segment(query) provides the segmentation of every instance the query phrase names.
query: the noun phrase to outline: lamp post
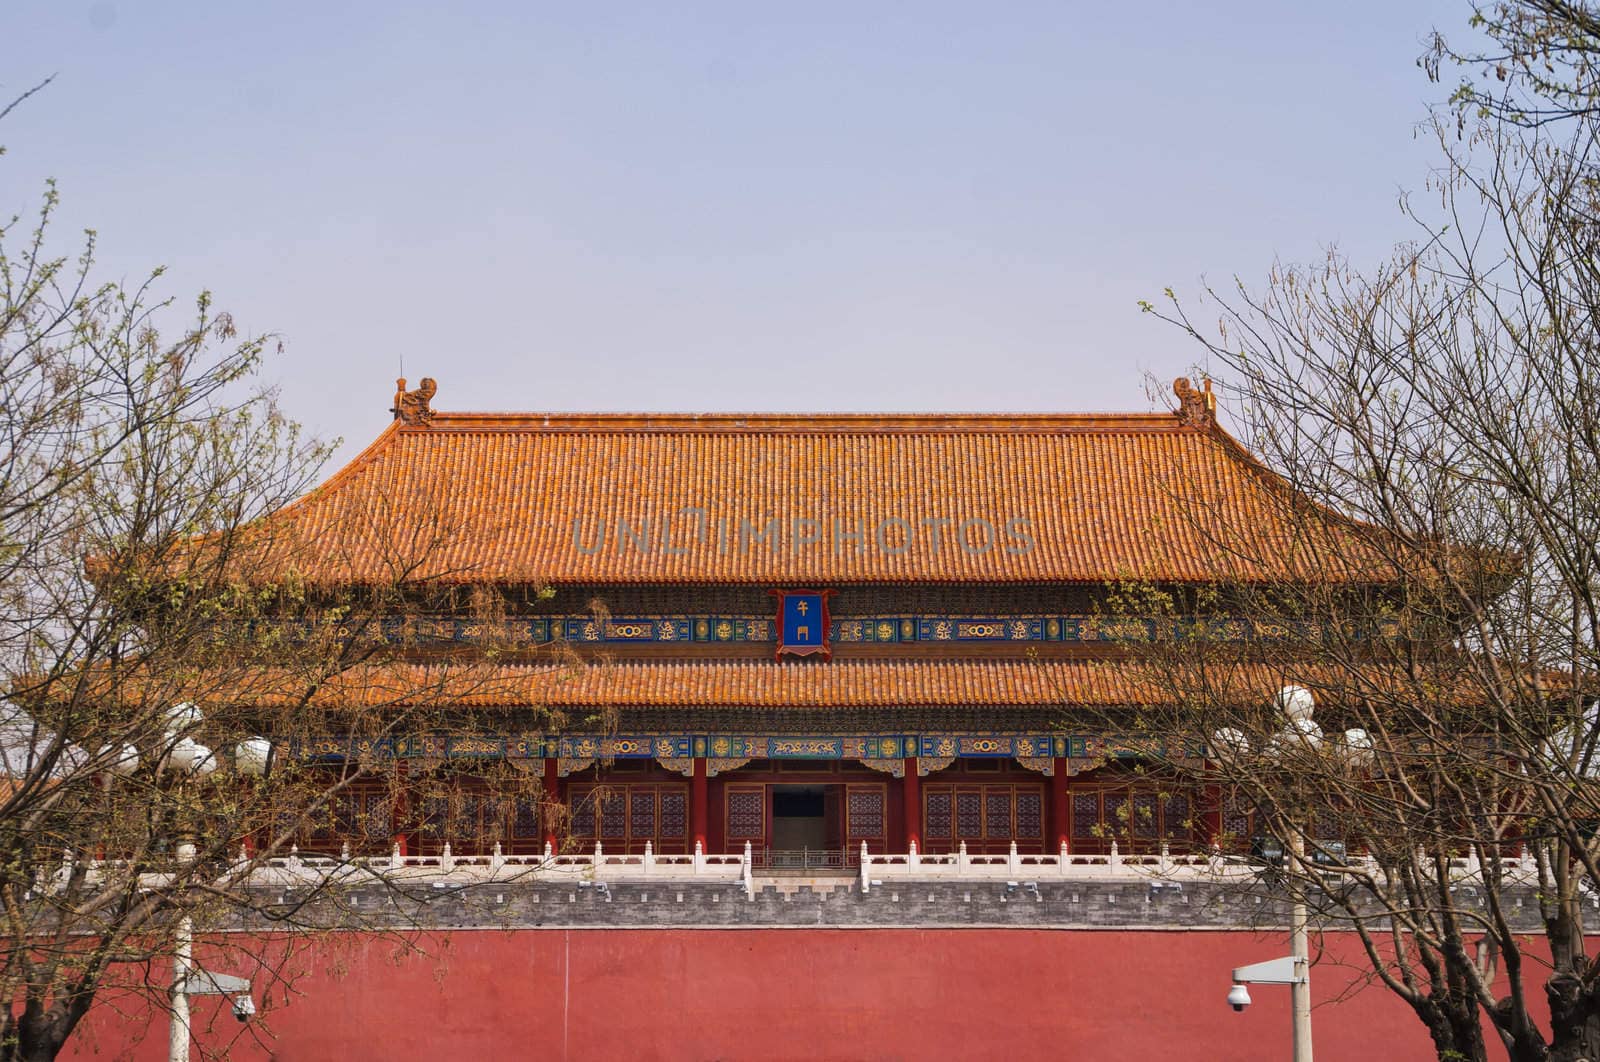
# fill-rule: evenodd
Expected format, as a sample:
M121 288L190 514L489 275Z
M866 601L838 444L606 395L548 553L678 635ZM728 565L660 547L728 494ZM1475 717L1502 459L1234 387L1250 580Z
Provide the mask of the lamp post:
M170 993L169 1062L187 1062L190 1057L191 1025L187 987L192 967L192 918L186 910L179 918L175 934L172 982ZM192 862L196 856L193 842L183 841L177 847L177 857L180 867Z
M187 1062L190 1056L190 1020L187 986L192 968L192 919L186 908L179 917L175 932L172 987L170 993L169 1062ZM198 778L209 774L216 766L210 749L186 736L174 742L164 765L167 771ZM196 857L196 845L184 837L176 844L175 857L176 867L175 878L193 863Z
M191 1021L189 997L195 995L224 995L234 997L234 1015L244 1022L255 1013L250 980L234 976L210 973L195 966L192 959L193 937L192 916L184 909L175 927L173 967L170 991L169 1062L188 1062L191 1051ZM217 766L216 758L209 748L186 736L174 741L163 766L165 770L197 779L210 774ZM266 773L271 753L270 743L263 738L249 738L235 747L234 769L243 776L260 777ZM197 853L194 842L185 836L176 844L175 859L178 874L193 865ZM192 705L180 705L171 717L181 726L196 725L200 718Z
M1312 1062L1313 1058L1309 973L1308 916L1303 890L1296 887L1293 891L1290 918L1290 944L1294 978L1290 983L1293 1032L1293 1062ZM1304 836L1298 828L1291 828L1290 857L1300 866L1304 858Z
M1313 1062L1309 972L1308 913L1303 889L1292 888L1290 919L1291 955L1283 958L1234 969L1229 1002L1239 1012L1250 1002L1246 983L1289 984L1291 991L1294 1062ZM1291 684L1280 691L1276 701L1285 718L1285 727L1267 740L1258 758L1273 762L1286 755L1318 755L1324 751L1322 730L1312 719L1315 706L1311 691ZM1239 764L1251 755L1247 737L1232 727L1217 731L1213 738L1214 753L1224 762ZM1338 753L1346 766L1359 767L1372 759L1372 741L1363 729L1346 730ZM1298 870L1305 866L1305 833L1296 823L1287 823L1286 856L1289 866Z
M1246 985L1254 983L1285 984L1290 985L1293 1029L1292 1062L1313 1062L1311 1026L1309 976L1309 959L1307 945L1307 908L1302 898L1297 897L1291 907L1291 956L1257 963L1233 969L1228 1002L1237 1011L1242 1011L1251 1001Z
M1290 983L1293 1030L1293 1062L1313 1062L1309 973L1308 916L1303 889L1293 887L1290 920L1291 957L1295 976ZM1280 736L1287 743L1298 741L1311 754L1321 747L1321 728L1312 720L1315 704L1311 691L1299 686L1286 686L1279 692L1278 702L1289 724ZM1296 870L1305 864L1305 834L1296 822L1289 825L1289 857Z

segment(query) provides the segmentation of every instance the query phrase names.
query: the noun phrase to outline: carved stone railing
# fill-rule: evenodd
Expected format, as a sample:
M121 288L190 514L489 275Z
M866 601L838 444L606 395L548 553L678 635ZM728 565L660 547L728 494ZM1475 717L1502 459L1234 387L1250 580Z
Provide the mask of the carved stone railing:
M548 846L539 854L504 854L497 843L488 854L456 855L448 842L437 855L401 855L397 845L387 856L352 856L347 845L339 855L302 854L292 847L287 855L257 861L241 851L238 862L222 870L217 880L263 888L350 887L368 882L394 885L431 884L468 886L493 882L567 883L577 885L648 882L712 884L734 883L753 896L751 848L747 843L742 853L706 855L698 844L692 854L656 854L649 843L642 854L610 854L598 843L592 852L555 854ZM92 887L119 880L133 869L118 860L95 860L85 870L85 884ZM54 873L40 873L33 891L39 894L61 891L73 873L73 864L68 854ZM183 888L188 878L147 872L139 874L142 889Z
M397 847L384 856L353 856L347 848L337 856L290 854L254 862L242 852L238 863L223 870L220 878L252 886L286 888L373 883L456 886L519 882L595 887L612 884L660 882L664 884L738 884L751 898L756 894L753 848L747 843L741 853L705 854L697 844L692 854L656 854L648 843L643 854L611 854L598 843L592 852L572 853L504 854L497 845L487 854L455 855L447 842L437 855L401 855ZM1037 883L1043 880L1097 882L1244 882L1264 872L1264 865L1218 852L1173 855L1164 847L1155 854L1121 854L1114 843L1106 854L1054 853L1020 853L1014 843L1005 854L970 854L963 843L953 854L921 854L914 845L907 854L873 853L862 843L858 879L862 894L881 884L950 881ZM1538 865L1530 854L1498 860L1498 868L1505 883L1530 886L1538 884ZM1482 885L1486 867L1475 856L1450 860L1451 885L1457 887ZM67 854L53 873L40 872L32 891L39 895L61 890L71 878L75 866ZM92 886L116 881L130 870L118 860L93 861L85 870L85 883ZM1382 878L1382 868L1368 856L1355 856L1341 867L1327 867L1327 874L1355 872ZM183 881L169 874L140 873L141 888L183 887ZM1600 892L1589 899L1600 906Z
M1114 841L1106 854L1072 854L1065 845L1055 854L1022 854L1013 842L1006 854L969 854L963 841L953 854L920 854L914 843L907 854L872 854L863 841L860 854L859 879L862 893L887 882L926 882L956 880L1017 882L1021 880L1138 881L1148 882L1175 881L1244 882L1263 873L1264 865L1218 852L1172 855L1165 844L1154 854L1121 854ZM1500 860L1504 877L1517 884L1537 883L1537 865L1530 855ZM1451 881L1458 886L1483 882L1483 864L1475 857L1463 857L1450 860ZM1342 869L1382 877L1381 867L1369 857L1361 856L1351 859ZM1326 872L1336 874L1342 868L1329 866Z
M601 884L648 881L740 884L751 894L751 851L748 843L743 853L706 855L698 844L691 854L657 854L648 842L642 854L608 854L599 842L592 852L555 854L547 844L542 854L505 855L498 844L486 855L455 855L448 841L437 855L401 855L397 845L388 856L352 857L346 852L337 857L303 856L293 849L288 856L266 860L251 872L251 884L290 885L361 875L371 876L397 884L418 881L470 884L517 881L546 883Z

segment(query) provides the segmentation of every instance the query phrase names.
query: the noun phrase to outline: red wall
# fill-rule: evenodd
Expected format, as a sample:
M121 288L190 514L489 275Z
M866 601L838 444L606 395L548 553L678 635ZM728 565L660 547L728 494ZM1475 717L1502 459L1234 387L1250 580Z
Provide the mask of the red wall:
M397 958L394 940L355 939L291 961L306 972L287 1001L282 987L270 993L261 1021L246 1032L216 998L195 1002L196 1042L219 1057L306 1062L336 1059L624 1059L1058 1059L1179 1058L1280 1061L1290 1052L1288 988L1255 986L1253 1007L1237 1015L1224 1002L1231 967L1284 954L1282 933L959 929L549 930L433 933L420 941L429 954ZM1336 1003L1353 979L1337 960L1355 957L1348 935L1328 936L1325 957L1313 969L1315 1046L1319 1062L1431 1059L1430 1042L1411 1012L1381 988L1365 988ZM121 1015L102 1007L68 1057L164 1059L167 1024L125 1004ZM220 972L247 973L237 956L212 966Z

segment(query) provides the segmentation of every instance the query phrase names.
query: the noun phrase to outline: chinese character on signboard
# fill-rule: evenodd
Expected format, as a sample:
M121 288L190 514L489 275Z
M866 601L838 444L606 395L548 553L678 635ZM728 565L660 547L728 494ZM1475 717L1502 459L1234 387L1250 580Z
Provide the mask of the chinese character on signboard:
M777 656L788 654L801 656L821 653L825 659L831 657L827 599L833 594L833 590L819 591L806 590L794 591L775 591L771 593L778 597L778 635Z

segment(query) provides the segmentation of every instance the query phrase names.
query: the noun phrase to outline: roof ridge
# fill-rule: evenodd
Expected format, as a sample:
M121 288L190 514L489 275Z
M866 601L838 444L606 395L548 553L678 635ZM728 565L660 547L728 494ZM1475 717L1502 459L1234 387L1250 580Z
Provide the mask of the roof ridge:
M1106 663L1098 658L1085 660L1035 661L1024 659L1002 659L986 660L966 658L930 659L908 657L883 659L837 659L824 663L795 659L750 659L728 658L686 659L634 659L612 660L601 663L585 662L575 670L612 670L623 669L658 670L668 667L699 668L721 667L725 668L816 667L836 670L841 668L928 667L950 667L965 670L974 667L995 667L1036 669L1061 664ZM494 667L516 671L557 671L574 669L574 664L527 660L497 662ZM407 665L425 670L462 666L439 661L419 661ZM363 664L356 666L381 669L389 665Z
M401 426L406 433L469 432L633 433L776 434L1033 434L1069 431L1197 431L1171 411L1141 412L901 412L894 413L786 412L512 412L435 411L429 421Z
M1024 659L975 659L968 657L933 659L907 657L882 659L836 659L826 663L797 659L743 659L733 658L683 659L638 659L614 660L601 664L589 664L578 670L660 670L664 668L706 669L713 668L755 669L820 667L825 669L946 668L969 670L975 667L1037 670L1063 663L1073 665L1110 663L1100 658L1058 661L1035 661ZM504 666L521 670L555 670L572 666L568 664L538 664L534 662L513 662Z

